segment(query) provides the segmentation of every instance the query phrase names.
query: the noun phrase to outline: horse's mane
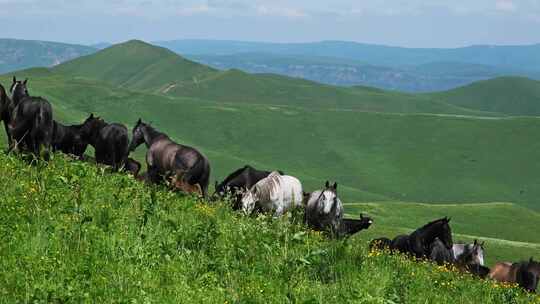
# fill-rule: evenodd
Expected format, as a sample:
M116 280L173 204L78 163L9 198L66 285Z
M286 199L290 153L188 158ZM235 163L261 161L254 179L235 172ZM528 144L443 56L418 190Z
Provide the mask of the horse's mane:
M221 184L225 184L229 182L234 178L235 178L242 173L245 169L252 168L252 167L248 165L244 165L246 166L240 168L236 170L232 173L227 176Z
M419 230L424 229L429 227L433 225L446 220L446 218L440 218L442 219L438 219L430 222L426 224L417 230Z

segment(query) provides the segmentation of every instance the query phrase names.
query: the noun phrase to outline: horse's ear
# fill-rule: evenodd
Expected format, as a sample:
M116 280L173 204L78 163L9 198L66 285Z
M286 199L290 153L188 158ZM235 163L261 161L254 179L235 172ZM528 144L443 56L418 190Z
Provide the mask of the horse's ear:
M326 181L325 183L325 187L328 188L330 187L329 181Z
M363 219L364 218L363 213L360 213L360 219Z
M445 220L448 224L450 222L451 218L447 217L445 217Z
M89 117L89 119L93 119L94 118L94 114L92 112Z
M142 122L141 118L139 118L137 122L137 125L141 124Z
M476 246L477 244L478 246L478 241L479 240L475 239L473 244Z
M338 186L337 182L334 182L333 187L334 190L337 190L337 186Z
M27 77L23 82L24 85L26 85L28 81Z
M13 83L16 83L17 82L16 77L17 76L13 76L12 81L13 79Z

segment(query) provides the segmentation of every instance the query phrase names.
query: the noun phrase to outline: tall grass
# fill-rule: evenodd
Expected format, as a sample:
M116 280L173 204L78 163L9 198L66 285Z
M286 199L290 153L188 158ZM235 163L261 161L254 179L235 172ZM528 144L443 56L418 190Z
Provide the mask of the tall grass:
M277 220L264 216L247 218L231 211L225 202L213 204L201 203L195 198L169 192L159 187L148 187L135 181L130 176L107 173L105 169L67 159L57 154L49 164L30 165L16 157L0 155L0 183L3 187L0 197L0 302L5 303L313 303L345 302L367 303L530 303L534 298L513 287L502 286L407 259L382 253L368 253L365 243L356 238L340 241L329 241L318 233L307 230L293 214Z

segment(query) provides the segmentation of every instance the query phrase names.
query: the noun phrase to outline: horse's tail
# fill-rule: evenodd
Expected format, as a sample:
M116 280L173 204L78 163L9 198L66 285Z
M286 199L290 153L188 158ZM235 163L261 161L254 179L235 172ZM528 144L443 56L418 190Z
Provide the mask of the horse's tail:
M210 176L210 166L208 161L206 157L201 154L195 164L191 167L187 173L189 177L188 182L193 185L197 184L201 187L202 193L205 198L208 196L208 188Z
M34 117L34 124L32 127L37 134L35 134L36 138L33 140L37 140L36 145L40 146L43 145L45 149L45 157L46 161L49 158L50 148L52 142L53 130L54 125L52 115L52 109L47 101L41 100L39 104L39 108L37 112Z

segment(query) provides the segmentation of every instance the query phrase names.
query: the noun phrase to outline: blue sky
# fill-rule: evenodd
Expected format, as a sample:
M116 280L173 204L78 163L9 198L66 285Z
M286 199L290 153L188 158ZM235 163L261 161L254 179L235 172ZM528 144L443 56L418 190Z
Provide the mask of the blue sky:
M0 0L0 37L62 41L87 44L104 41L117 42L135 38L151 41L190 38L285 42L298 42L328 40L343 40L412 47L456 47L477 44L525 44L540 43L540 0L409 0L225 0L33 0Z

